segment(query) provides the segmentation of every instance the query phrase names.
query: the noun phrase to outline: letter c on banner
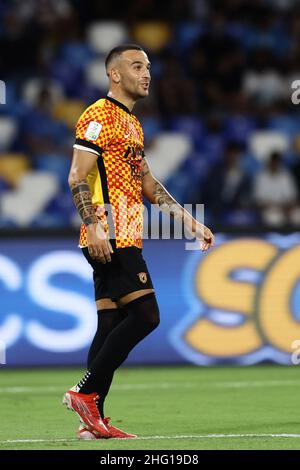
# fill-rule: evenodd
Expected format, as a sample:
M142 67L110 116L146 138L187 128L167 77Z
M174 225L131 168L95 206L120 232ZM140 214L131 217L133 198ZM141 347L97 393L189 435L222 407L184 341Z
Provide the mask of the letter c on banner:
M296 284L300 277L300 246L297 245L289 250L282 253L266 274L259 293L257 309L258 313L260 327L266 341L278 349L285 352L292 353L292 342L300 337L300 323L292 316L292 304L291 302L292 294Z

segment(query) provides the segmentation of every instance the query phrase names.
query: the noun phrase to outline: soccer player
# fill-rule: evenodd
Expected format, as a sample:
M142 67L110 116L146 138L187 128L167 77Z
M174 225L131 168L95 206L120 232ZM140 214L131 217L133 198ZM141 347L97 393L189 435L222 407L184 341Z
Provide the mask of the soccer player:
M150 203L157 204L162 210L166 209L189 226L199 240L204 252L214 245L214 236L208 228L198 222L173 199L160 182L154 179L144 155L143 131L139 122L132 112L135 102L148 95L150 82L150 62L144 50L136 45L129 44L115 47L106 57L106 70L109 81L109 91L106 97L89 106L77 123L73 158L69 176L69 183L75 204L82 220L79 244L87 260L93 268L93 274L98 321L97 331L89 350L86 373L79 383L64 395L64 403L79 415L81 423L77 437L84 439L115 438L132 438L137 437L113 426L104 414L104 402L110 388L115 370L123 363L132 349L159 325L159 310L151 278L142 254L143 209L142 194Z

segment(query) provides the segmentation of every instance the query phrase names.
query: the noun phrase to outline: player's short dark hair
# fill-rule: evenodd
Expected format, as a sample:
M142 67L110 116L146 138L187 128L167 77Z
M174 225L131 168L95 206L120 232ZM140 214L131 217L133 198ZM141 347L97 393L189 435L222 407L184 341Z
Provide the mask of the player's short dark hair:
M124 52L128 50L135 50L144 51L142 47L138 45L134 44L125 44L114 47L110 52L109 52L105 60L105 66L107 71L108 66L112 60L119 56Z

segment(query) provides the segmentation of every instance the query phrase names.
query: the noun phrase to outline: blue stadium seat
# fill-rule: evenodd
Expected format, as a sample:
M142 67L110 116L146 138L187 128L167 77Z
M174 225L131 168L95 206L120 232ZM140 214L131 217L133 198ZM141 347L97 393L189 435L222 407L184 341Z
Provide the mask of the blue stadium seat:
M271 117L270 118L268 127L273 130L276 130L284 132L286 134L292 139L299 133L299 117L295 117L291 115L285 115L281 114L283 115L278 115Z
M68 187L68 176L70 168L71 160L64 155L58 154L40 154L34 158L33 162L35 169L48 171L56 175L60 183L61 187Z
M154 116L156 117L148 117L142 118L141 123L142 123L145 140L146 144L151 141L151 139L155 137L162 129L163 131L163 126L159 118L160 117Z
M50 73L52 78L59 81L63 87L67 96L72 97L80 97L80 89L84 82L83 79L83 72L79 69L65 62L61 59L57 59L51 63L51 68Z
M178 25L175 32L176 36L176 47L183 51L192 47L196 40L204 33L206 29L204 24L200 22L186 22Z
M224 138L221 134L215 133L217 134L208 134L203 137L198 148L200 152L204 154L209 163L215 162L221 158L224 152L225 144Z
M88 63L93 57L93 53L90 49L85 43L77 42L70 42L63 45L59 52L59 56L63 61L71 66L76 68L80 70L84 70Z
M225 119L224 128L224 133L226 140L230 141L234 141L242 143L246 143L251 133L256 129L257 125L256 120L252 118L245 115L232 115Z
M66 192L61 191L51 199L47 205L41 213L36 216L33 222L33 226L43 227L47 227L48 224L51 227L68 226L71 224L71 220L74 215L76 211L70 191Z
M169 121L170 129L176 131L184 133L190 137L193 141L195 145L198 145L202 138L204 133L204 127L202 119L198 117L188 116L178 116L174 118Z

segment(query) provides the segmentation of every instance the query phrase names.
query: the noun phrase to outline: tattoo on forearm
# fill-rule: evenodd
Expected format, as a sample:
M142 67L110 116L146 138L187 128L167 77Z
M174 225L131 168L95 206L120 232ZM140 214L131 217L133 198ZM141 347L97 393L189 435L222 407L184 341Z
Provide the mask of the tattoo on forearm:
M149 174L150 172L147 162L143 159L141 165L141 176L143 177Z
M84 224L87 225L97 223L97 219L94 208L92 202L92 198L89 186L85 180L72 184L71 190L73 197L74 203L81 218Z
M165 189L159 182L155 182L155 184L153 196L156 204L158 204L160 208L163 212L167 212L175 218L183 219L184 211L182 207L169 195Z

